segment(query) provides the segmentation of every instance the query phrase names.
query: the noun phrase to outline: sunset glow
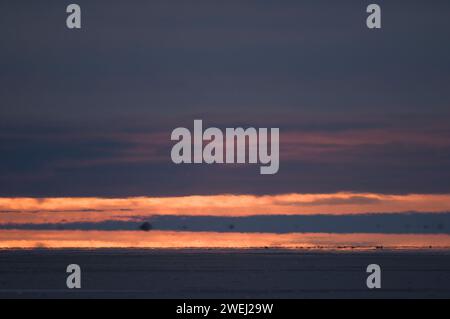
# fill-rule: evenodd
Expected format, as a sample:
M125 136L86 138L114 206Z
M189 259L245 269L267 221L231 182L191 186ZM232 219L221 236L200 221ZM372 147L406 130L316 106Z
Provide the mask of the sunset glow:
M187 232L172 232L156 231L149 233L130 231L117 231L113 233L102 231L1 231L0 236L0 248L4 249L19 248L84 248L88 249L107 248L153 248L172 249L195 248L239 248L243 249L258 248L312 249L370 249L374 249L378 247L404 249L434 248L438 249L450 248L450 235L418 235L354 234L281 234L260 233L256 234L238 233L224 233L204 232L199 233Z
M213 231L189 232L181 228L177 231L168 231L154 230L150 232L142 232L137 230L142 220L151 220L153 216L173 215L189 217L196 216L235 217L273 215L318 215L325 214L339 216L373 213L401 213L422 212L438 214L450 211L450 195L390 195L363 193L341 193L332 194L293 194L258 196L246 195L191 196L181 197L143 197L116 199L96 198L47 198L43 199L21 198L0 198L0 224L6 227L0 231L0 248L34 248L38 247L55 248L95 248L118 247L153 248L243 248L268 247L297 248L352 246L359 247L391 246L396 247L450 247L450 237L446 234L417 234L419 228L415 228L416 234L358 234L356 230L354 234L291 233L287 234L266 233L262 230L256 233L236 232L217 233ZM131 231L124 229L99 229L101 222L130 222ZM79 223L80 230L64 229L65 225L73 223ZM54 230L38 228L49 224ZM38 229L28 228L35 224Z
M43 199L21 198L0 198L0 223L40 222L62 215L66 221L102 221L106 216L121 220L140 215L178 215L201 216L241 216L281 214L286 215L331 214L389 213L396 212L428 212L437 213L450 211L450 195L422 195L418 194L404 195L391 195L364 193L338 193L334 194L290 194L261 196L247 195L186 196L182 197L141 197L117 199L93 198L47 198Z

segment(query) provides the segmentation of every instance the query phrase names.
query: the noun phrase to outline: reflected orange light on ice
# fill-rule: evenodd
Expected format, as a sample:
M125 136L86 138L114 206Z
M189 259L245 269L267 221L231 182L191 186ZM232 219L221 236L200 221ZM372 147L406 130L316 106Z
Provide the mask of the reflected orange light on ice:
M172 249L195 248L236 248L245 249L256 248L317 249L348 249L352 247L356 249L371 249L381 245L387 248L393 248L418 249L431 247L436 248L450 248L450 235L398 235L376 234L277 234L261 233L257 234L241 233L190 232L154 231L148 233L131 231L23 231L9 230L0 232L0 248L6 249L17 248L86 248L90 249L103 248L151 248Z

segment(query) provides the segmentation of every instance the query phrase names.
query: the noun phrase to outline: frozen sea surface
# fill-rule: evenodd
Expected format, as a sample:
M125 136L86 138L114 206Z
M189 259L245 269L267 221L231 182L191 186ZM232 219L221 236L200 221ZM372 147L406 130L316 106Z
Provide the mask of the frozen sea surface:
M216 298L450 298L450 253L446 251L399 251L331 252L271 250L140 250L112 249L90 250L0 250L0 298ZM366 287L366 267L370 264L380 264L382 271L382 289L370 290ZM79 264L82 270L82 288L73 290L66 288L66 267L70 264Z

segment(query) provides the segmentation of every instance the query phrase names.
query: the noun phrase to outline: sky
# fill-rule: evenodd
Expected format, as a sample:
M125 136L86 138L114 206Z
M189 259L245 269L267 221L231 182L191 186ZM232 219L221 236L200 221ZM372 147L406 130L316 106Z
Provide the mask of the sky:
M64 211L73 204L78 215L72 222L83 222L105 208L102 199L123 199L123 210L129 209L130 201L145 203L139 214L173 214L171 204L195 208L182 214L219 216L388 213L409 212L444 213L449 211L450 167L450 3L444 0L376 1L382 8L382 30L369 30L366 26L366 6L375 1L298 1L280 0L182 1L75 1L82 7L82 30L68 30L65 25L67 1L0 1L0 6L0 198L0 225L22 223L29 225L35 223L33 213L39 210L38 220L46 225L45 215L53 209ZM280 169L277 175L259 175L259 165L175 165L170 158L170 132L177 127L193 128L193 119L202 119L205 127L280 127ZM219 209L213 203L220 200L230 201L231 207ZM160 202L153 211L145 205L153 199ZM305 196L314 196L318 204L305 203ZM56 208L47 208L44 203L60 201ZM109 215L102 221L117 220ZM289 203L280 206L280 197ZM250 199L250 205L240 205Z

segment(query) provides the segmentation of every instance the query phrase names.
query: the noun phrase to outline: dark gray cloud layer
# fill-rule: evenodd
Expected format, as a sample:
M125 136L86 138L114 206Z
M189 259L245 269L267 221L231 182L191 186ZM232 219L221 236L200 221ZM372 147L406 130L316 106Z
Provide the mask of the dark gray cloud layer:
M151 230L167 231L224 232L263 233L367 233L394 234L450 234L450 213L399 213L388 214L334 215L287 216L283 215L263 216L235 217L187 216L156 216L152 217L138 216L132 221L108 221L91 223L87 222L52 224L43 223L39 224L0 224L0 229L41 230L103 230L108 231L131 230L138 230L143 222L149 221Z
M256 168L196 167L177 167L170 162L170 129L191 123L194 118L235 127L239 125L280 127L282 134L291 131L312 132L403 128L416 133L433 131L448 136L450 112L450 2L443 0L377 1L383 7L383 30L371 32L365 26L365 8L369 1L278 1L202 1L78 1L82 8L83 29L72 32L65 27L65 1L24 1L0 1L0 148L0 196L113 196L233 193L332 192L344 190L396 193L435 193L450 192L450 150L447 146L425 145L413 142L378 145L360 145L333 155L337 162L323 163L308 159L282 161L279 174L270 178L259 176ZM147 161L133 157L137 143L123 138L124 133L162 133L166 140L157 146L157 160L150 156Z

